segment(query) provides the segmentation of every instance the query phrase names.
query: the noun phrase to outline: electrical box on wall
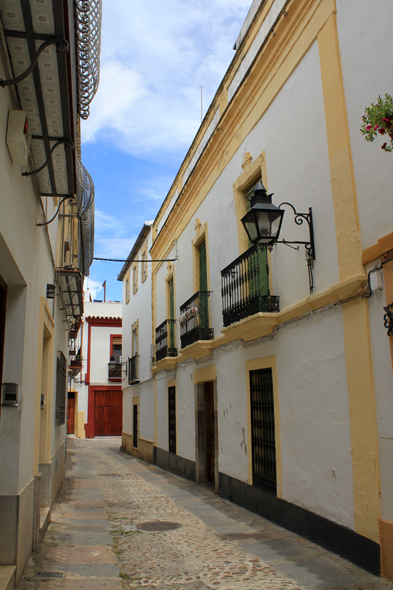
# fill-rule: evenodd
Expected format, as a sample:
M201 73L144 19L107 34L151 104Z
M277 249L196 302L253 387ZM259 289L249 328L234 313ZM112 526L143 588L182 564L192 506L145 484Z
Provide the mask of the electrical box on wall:
M2 389L1 404L4 406L19 406L19 383L2 383Z
M383 288L383 283L382 274L380 270L377 270L377 271L370 273L370 288L372 292L381 292Z
M7 137L6 139L7 145L13 164L22 165L27 164L29 152L29 142L28 123L27 112L19 110L10 110L8 116Z

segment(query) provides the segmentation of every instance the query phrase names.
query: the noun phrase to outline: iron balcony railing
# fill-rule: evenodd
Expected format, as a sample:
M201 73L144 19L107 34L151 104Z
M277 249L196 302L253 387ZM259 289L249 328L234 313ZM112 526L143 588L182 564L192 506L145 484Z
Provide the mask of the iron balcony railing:
M156 341L155 339L156 347L156 362L164 358L169 357L176 357L178 352L175 346L176 319L166 319L161 325L156 328Z
M279 297L270 295L269 284L269 272L267 247L257 243L221 271L221 287L224 326L228 326L233 323L259 312L279 312Z
M122 363L116 363L110 362L112 363L108 363L108 379L121 379L122 377Z
M208 299L211 293L210 291L198 291L180 307L180 316L179 320L180 324L181 340L181 349L199 340L212 340L214 337L214 330L209 327L209 312Z
M132 357L128 359L128 384L133 384L139 382L138 375L138 356L137 354Z

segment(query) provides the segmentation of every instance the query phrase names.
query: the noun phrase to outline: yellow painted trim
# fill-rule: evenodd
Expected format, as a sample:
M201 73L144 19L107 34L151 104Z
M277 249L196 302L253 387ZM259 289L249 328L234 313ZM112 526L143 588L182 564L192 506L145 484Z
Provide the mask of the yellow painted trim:
M157 389L157 378L155 374L153 374L154 384L154 445L157 446L158 444L158 410Z
M217 370L216 363L207 367L200 368L194 370L193 377L194 384L202 383L216 380L217 376Z
M250 392L250 371L268 368L272 368L273 390L274 402L276 458L277 497L282 498L282 460L281 443L280 410L278 380L278 375L276 365L276 356L270 356L268 357L255 359L246 362L247 388L247 415L248 437L248 482L250 486L253 482L252 475L252 451L251 428L251 415Z
M246 204L244 196L248 189L261 177L266 190L267 188L267 177L265 152L262 152L253 162L251 154L246 153L242 167L244 171L236 180L233 185L234 198L237 224L239 251L239 255L247 251L249 247L247 235L241 222L242 217L247 213Z
M362 262L362 255L353 167L343 83L336 18L333 13L318 34L318 41L324 102L332 192L334 208L340 279L344 280L363 271Z
M53 388L53 368L54 362L53 355L55 323L45 297L41 297L39 308L39 322L37 350L37 367L36 390L35 436L34 439L34 475L38 475L39 471L40 455L40 445L44 444L44 450L41 457L42 462L49 462L51 450L52 422L53 397L56 393ZM45 377L43 375L43 354L44 340L48 340L47 345L47 373ZM41 410L41 402L42 384L45 379L47 385L47 389L45 403L45 409Z
M380 507L379 496L380 492L379 479L378 436L370 337L369 330L370 326L367 300L361 299L343 308L344 339L350 422L354 501L354 513L355 531L360 534L379 543L378 521L380 514Z
M350 421L354 503L354 520L356 532L379 543L378 519L380 514L379 495L379 467L377 422L375 402L373 370L369 329L368 305L366 300L361 299L343 308L344 339ZM353 167L343 83L336 17L333 12L318 34L318 40L325 113L331 181L335 220L340 280L345 280L363 271L362 255Z
M287 7L290 17L281 16L276 25L274 35L265 45L246 80L242 82L235 97L223 114L220 121L194 171L189 178L179 197L181 201L180 206L174 208L165 225L153 244L150 251L153 258L163 258L169 242L180 236L196 212L227 164L236 153L242 142L256 125L316 39L319 32L331 15L335 10L335 0L304 0L300 3L293 0ZM179 172L183 174L188 164L185 160Z
M302 301L277 313L257 313L231 325L221 329L221 335L210 341L199 341L181 350L177 357L168 358L158 362L152 369L154 375L163 370L171 370L179 363L190 358L200 359L209 355L213 349L233 341L240 340L246 342L269 335L278 326L288 321L302 317L310 312L345 299L363 291L368 281L367 274L362 274L337 284L318 294L313 295Z
M381 552L381 573L386 577L391 580L393 580L393 523L385 520L380 519L379 522L380 542Z
M362 260L363 266L381 257L385 254L393 249L393 232L386 235L379 239L377 243L363 250L362 256Z

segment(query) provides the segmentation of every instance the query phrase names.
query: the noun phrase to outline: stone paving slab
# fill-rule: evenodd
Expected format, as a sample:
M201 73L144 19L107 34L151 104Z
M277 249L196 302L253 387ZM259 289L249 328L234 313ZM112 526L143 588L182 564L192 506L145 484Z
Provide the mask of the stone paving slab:
M366 572L301 537L215 495L214 491L178 477L121 452L119 440L82 440L73 438L68 440L67 476L39 553L32 556L18 585L18 590L213 590L217 588L223 590L393 590L393 584ZM175 530L157 531L140 530L142 523L170 521L180 525ZM62 573L62 579L42 579L35 575L37 571Z

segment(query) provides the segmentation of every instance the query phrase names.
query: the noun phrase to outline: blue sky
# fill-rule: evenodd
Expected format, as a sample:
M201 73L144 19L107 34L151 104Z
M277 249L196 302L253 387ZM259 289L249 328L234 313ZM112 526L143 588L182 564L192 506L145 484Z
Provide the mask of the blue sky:
M205 113L234 55L233 47L244 20L251 5L251 0L138 0L118 0L103 3L100 86L91 106L90 118L82 124L82 153L83 163L93 177L95 188L95 257L126 258L144 222L154 218L201 123L200 89L203 85L203 113ZM102 282L107 281L106 298L112 300L121 300L121 283L115 280L123 264L94 261L90 271L89 286L93 298L103 299Z

